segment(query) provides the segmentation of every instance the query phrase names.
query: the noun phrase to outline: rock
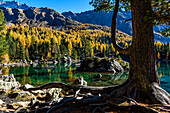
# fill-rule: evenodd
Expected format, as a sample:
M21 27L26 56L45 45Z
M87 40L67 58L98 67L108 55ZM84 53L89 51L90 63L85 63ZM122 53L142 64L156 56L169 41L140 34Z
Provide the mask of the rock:
M51 88L46 91L54 98L58 98L59 97L59 93L63 90L60 88Z
M79 71L83 71L98 72L110 72L114 73L119 72L124 72L124 69L123 68L118 61L108 58L102 58L95 57L91 58L87 58L84 60L82 62L79 68L76 69Z
M0 74L2 74L2 68L0 71Z
M36 67L38 64L39 63L33 62L31 65L34 67Z
M33 86L29 84L25 84L21 86L20 85L19 89L26 90L30 88L33 88Z
M0 105L4 104L5 102L4 103L1 99L0 101Z
M57 64L59 62L54 60L53 59L53 64Z
M27 66L28 64L28 63L26 59L22 62L25 63Z
M37 97L38 100L45 101L47 102L53 100L54 99L58 99L59 97L59 95L62 90L61 88L50 88L46 90L44 90L45 96Z
M18 106L27 107L30 102L28 101L20 101L22 102L17 102L12 104L12 106Z
M30 64L31 66L33 63L31 59Z
M7 90L18 87L20 86L19 82L15 81L17 80L15 79L13 74L9 74L11 75L4 75L0 76L0 89L3 90Z
M110 69L113 69L117 72L124 72L124 70L122 66L121 67L120 63L114 60L112 60L112 62L111 60L109 64L111 65L109 65Z
M17 93L9 93L8 96L10 98L18 98L16 97L20 98L18 97L22 98L24 96L32 96L32 94L28 91L21 91L19 90L18 92L14 91Z
M98 74L95 78L102 78L104 76L102 74Z
M87 82L85 81L83 77L80 77L76 79L72 84L77 85L83 85L87 86Z
M62 59L61 57L62 63L69 63L69 65L73 62L71 58L68 54L65 54L63 57Z

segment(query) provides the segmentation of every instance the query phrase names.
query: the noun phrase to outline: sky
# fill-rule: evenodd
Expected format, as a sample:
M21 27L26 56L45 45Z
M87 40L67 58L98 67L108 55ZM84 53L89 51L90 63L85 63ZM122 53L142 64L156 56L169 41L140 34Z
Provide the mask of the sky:
M83 12L85 11L94 9L90 4L89 6L89 2L92 0L15 0L18 1L20 3L26 3L27 5L40 8L41 7L48 7L54 9L58 12L60 13L68 11L73 11L71 12L78 13ZM5 0L8 1L14 1L12 0Z

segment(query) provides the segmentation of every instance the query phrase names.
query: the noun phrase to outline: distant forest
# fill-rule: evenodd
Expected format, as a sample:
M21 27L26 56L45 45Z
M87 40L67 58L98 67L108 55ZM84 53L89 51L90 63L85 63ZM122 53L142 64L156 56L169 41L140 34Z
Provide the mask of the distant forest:
M122 56L123 58L127 59L127 56L120 55L118 51L116 51L111 42L111 37L110 28L108 27L102 27L102 29L98 29L94 28L97 26L92 26L89 24L82 24L82 25L74 27L71 26L63 27L62 30L54 30L49 28L37 27L32 27L20 25L5 26L5 28L1 31L2 37L7 41L5 41L7 48L8 46L7 54L3 55L0 59L4 62L14 61L27 59L28 61L37 59L41 60L54 59L59 61L62 56L62 55L67 54L71 56L74 60L81 59L87 57L91 57L95 56L102 57L112 57L119 58L119 60ZM155 42L156 55L158 59L170 59L170 43L165 44L159 42ZM126 49L131 43L131 36L128 35L122 32L117 30L117 43L121 46L125 47Z

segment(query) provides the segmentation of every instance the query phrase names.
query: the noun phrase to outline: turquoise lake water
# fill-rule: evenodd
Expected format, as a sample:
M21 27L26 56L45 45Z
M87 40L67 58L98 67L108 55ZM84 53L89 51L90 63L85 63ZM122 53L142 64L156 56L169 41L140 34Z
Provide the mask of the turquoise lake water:
M128 72L115 74L111 73L99 73L101 74L104 76L100 78L98 73L86 72L76 72L76 68L77 68L75 64L68 66L64 64L57 64L52 66L54 66L54 69L38 69L34 67L30 66L24 67L14 67L8 68L10 67L5 67L4 66L2 75L13 74L14 74L15 78L22 84L27 84L25 83L31 84L35 86L41 85L46 83L51 82L57 81L66 83L67 84L72 84L73 81L77 78L83 76L86 81L87 81L88 85L95 86L105 86L119 84L125 82L128 77ZM162 89L163 88L170 93L170 62L158 62L158 73L160 77L161 85ZM38 66L47 66L43 64L42 64Z

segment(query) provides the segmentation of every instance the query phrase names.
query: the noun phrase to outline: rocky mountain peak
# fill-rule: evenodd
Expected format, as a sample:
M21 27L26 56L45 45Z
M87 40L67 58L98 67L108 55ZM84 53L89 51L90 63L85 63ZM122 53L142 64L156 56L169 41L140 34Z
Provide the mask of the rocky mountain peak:
M12 8L0 7L1 10L3 10L5 17L9 25L10 23L15 24L25 24L31 26L32 26L51 27L59 27L67 25L78 25L81 23L72 20L72 19L67 18L61 14L54 10L49 8L30 8L24 9Z
M25 9L31 8L28 6L28 5L24 3L25 4L20 4L20 3L14 0L12 1L8 1L0 0L0 7L12 8Z
M69 18L72 18L76 16L76 14L71 11L67 12L63 12L62 14Z

